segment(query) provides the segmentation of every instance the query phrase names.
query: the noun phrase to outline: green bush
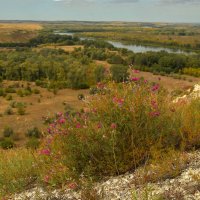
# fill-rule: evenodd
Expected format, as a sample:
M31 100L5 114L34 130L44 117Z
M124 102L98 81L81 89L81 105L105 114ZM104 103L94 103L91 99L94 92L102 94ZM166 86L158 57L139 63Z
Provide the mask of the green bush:
M5 96L6 94L6 93L3 88L0 88L0 96Z
M5 88L5 92L8 93L16 93L16 92L15 88L9 87L7 88Z
M29 139L27 143L26 142L26 147L32 149L38 149L40 145L40 140L39 142L38 138L32 137L30 138Z
M33 92L28 89L22 89L24 90L20 89L17 91L17 95L21 97L28 96L32 94L32 93Z
M122 57L118 55L116 55L112 56L112 57L108 59L108 63L113 64L124 64L125 62Z
M12 95L7 95L6 98L7 101L11 101L13 99Z
M78 100L84 100L85 98L84 94L78 94Z
M27 138L28 137L40 138L41 137L41 133L39 129L36 127L33 128L28 130L26 134Z
M13 135L14 133L13 129L10 127L5 127L3 131L4 138L5 137L9 137Z
M8 107L5 111L4 113L7 115L11 115L14 114L14 113L11 107Z
M1 148L6 149L10 149L14 147L14 143L12 139L8 138L4 138L0 143Z
M33 93L36 94L40 94L40 90L35 88L34 90L33 88Z
M77 115L69 115L64 121L62 116L55 120L59 129L50 129L51 135L54 135L54 130L57 137L53 137L54 139L52 146L50 148L54 157L58 153L63 156L59 161L69 170L70 176L75 178L83 174L87 177L99 177L120 174L130 171L143 164L155 154L168 149L180 149L192 146L197 138L199 126L198 124L199 110L197 105L193 106L198 114L191 113L186 121L186 115L182 115L183 111L188 105L183 108L181 105L174 106L170 99L166 97L167 93L156 85L147 84L141 80L136 83L134 82L107 85L104 94L95 95L89 103L89 107ZM192 128L187 125L195 122L195 130L191 133ZM183 135L185 131L194 139L193 143L190 138ZM52 156L50 165L55 161ZM183 127L182 121L185 121L186 127ZM184 141L190 140L190 144Z
M17 113L20 115L25 115L26 114L26 110L24 106L18 106Z
M127 66L119 65L115 65L111 66L111 70L110 68L112 75L112 79L117 82L122 82L127 80L129 75L128 71L128 67Z
M16 108L17 102L16 101L12 101L11 103L10 101L10 107L15 108Z
M105 76L105 68L102 66L97 66L94 73L95 73L95 76L96 82L100 82L104 80Z

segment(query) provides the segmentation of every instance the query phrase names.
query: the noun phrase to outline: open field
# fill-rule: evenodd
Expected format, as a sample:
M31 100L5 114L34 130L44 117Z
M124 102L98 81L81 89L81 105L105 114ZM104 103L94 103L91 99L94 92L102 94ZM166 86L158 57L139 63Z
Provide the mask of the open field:
M200 78L197 78L189 76L183 76L187 80L181 80L170 77L158 75L154 75L153 73L147 72L142 72L142 71L137 74L135 74L135 77L142 77L146 80L150 81L151 82L157 82L162 86L168 90L170 92L174 91L175 90L182 90L184 91L196 84L200 83Z
M64 111L66 106L67 107L75 109L79 109L83 106L83 102L78 99L78 94L82 94L87 95L89 90L75 90L67 89L59 90L57 94L55 95L51 92L46 89L38 87L32 84L31 88L37 88L40 92L40 94L33 94L29 96L21 97L16 94L12 94L13 100L8 102L4 97L0 97L0 111L3 115L0 118L0 134L6 126L12 127L21 140L19 141L23 141L25 137L24 133L30 128L37 127L46 132L46 128L43 122L42 117L47 116L52 117L55 113ZM12 101L20 102L25 103L26 107L26 111L25 115L17 115L17 109L13 108L14 114L10 115L4 114L5 110L9 107ZM13 82L9 82L5 81L3 85L13 84ZM26 84L23 82L24 86Z
M36 36L37 32L42 29L42 26L40 24L32 23L0 23L0 43L3 43L26 42L30 39Z
M42 26L40 24L32 23L0 23L0 29L3 30L27 30L31 31L40 30L42 29Z
M57 49L55 50L61 49L67 52L72 52L76 49L79 48L83 49L83 45L77 45L69 46L65 46L51 45L40 45L39 47L35 48L36 50L41 49L47 48L52 49Z

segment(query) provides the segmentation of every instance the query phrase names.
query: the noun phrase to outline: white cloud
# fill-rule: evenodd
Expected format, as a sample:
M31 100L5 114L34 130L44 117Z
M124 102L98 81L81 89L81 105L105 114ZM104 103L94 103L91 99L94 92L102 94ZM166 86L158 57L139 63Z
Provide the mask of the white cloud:
M200 0L159 0L160 3L169 4L200 4Z
M140 1L138 0L82 0L82 2L93 3L134 3ZM52 0L55 2L62 2L73 3L77 1L75 0Z

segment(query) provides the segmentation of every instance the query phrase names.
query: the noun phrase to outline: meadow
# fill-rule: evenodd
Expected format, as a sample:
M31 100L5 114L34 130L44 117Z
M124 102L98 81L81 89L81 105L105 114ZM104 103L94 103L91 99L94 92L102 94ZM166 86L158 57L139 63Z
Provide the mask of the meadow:
M32 23L4 23L0 22L0 35L1 35L0 39L0 43L19 42L26 42L37 35L37 32L42 29L42 26L40 24Z

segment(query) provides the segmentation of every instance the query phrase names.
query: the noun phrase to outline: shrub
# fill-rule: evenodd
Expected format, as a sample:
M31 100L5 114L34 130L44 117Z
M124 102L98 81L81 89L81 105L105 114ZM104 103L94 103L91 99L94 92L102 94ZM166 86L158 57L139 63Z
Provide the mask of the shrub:
M10 101L10 107L15 108L16 108L17 102L16 101L12 101L11 103Z
M26 134L27 138L28 137L40 138L41 134L40 130L36 127L33 128L28 130Z
M53 141L48 148L51 149L51 154L55 156L59 151L62 157L60 160L64 168L67 167L69 175L75 178L83 174L87 177L101 177L105 175L114 175L124 173L134 169L144 163L156 153L161 154L163 150L172 149L182 149L184 144L184 148L190 144L185 144L185 140L193 141L182 133L188 128L188 134L191 135L191 127L187 126L188 122L192 127L193 121L196 124L192 139L198 138L199 123L198 125L199 111L198 106L191 102L194 107L190 113L188 120L184 123L187 127L183 127L183 108L181 104L174 105L167 97L167 93L156 85L147 84L144 80L134 80L133 82L118 84L111 83L105 87L105 92L94 96L88 103L89 107L82 112L75 115L67 115L67 117L60 115L49 128L49 132L48 141L51 136ZM190 111L189 105L185 105L184 110L187 106ZM51 157L51 164L55 160ZM196 108L196 114L192 114ZM182 126L184 131L180 131ZM57 182L60 178L56 177Z
M82 94L78 94L78 99L80 100L84 100L85 98L86 97Z
M89 95L94 95L98 93L98 91L99 91L97 87L91 87L89 93L91 94Z
M26 111L25 107L23 106L19 106L17 110L17 113L20 115L25 115Z
M53 94L56 95L58 94L58 89L57 88L53 88Z
M14 133L13 129L10 127L5 127L3 133L4 137L9 137L13 135Z
M16 92L15 88L9 87L7 88L5 88L5 92L8 93L16 93Z
M108 59L108 63L113 64L124 64L125 62L121 56L117 55L113 55L112 57Z
M95 73L95 76L96 82L100 82L104 80L105 76L105 68L102 66L97 66L94 73Z
M34 94L40 94L40 90L35 88L33 91Z
M7 93L3 90L5 89L0 88L0 96L5 96L6 94Z
M6 98L7 101L9 101L13 99L12 95L7 95Z
M36 138L35 137L31 137L26 144L26 147L32 149L38 149L40 145L40 141Z
M129 74L128 73L128 68L127 66L119 65L113 65L110 70L111 70L112 75L112 79L117 82L122 82L127 80Z
M14 114L14 113L11 107L8 107L5 111L6 116L7 115L11 115Z
M0 143L1 148L6 149L10 149L14 147L14 143L12 139L8 138L4 138Z
M17 91L17 95L21 97L28 96L32 94L32 93L33 92L28 89L22 89L24 90L20 89Z

